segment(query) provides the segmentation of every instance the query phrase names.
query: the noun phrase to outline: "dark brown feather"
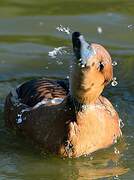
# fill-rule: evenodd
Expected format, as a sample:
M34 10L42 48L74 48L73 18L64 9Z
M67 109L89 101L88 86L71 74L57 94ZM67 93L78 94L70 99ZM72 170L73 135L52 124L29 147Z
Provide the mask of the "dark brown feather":
M18 97L20 100L20 102L25 104L31 107L32 107L44 99L62 98L65 98L67 95L69 91L69 84L68 80L63 80L65 81L59 80L61 81L55 81L44 79L39 79L37 80L35 79L22 84L21 86L16 89L17 95L18 93Z

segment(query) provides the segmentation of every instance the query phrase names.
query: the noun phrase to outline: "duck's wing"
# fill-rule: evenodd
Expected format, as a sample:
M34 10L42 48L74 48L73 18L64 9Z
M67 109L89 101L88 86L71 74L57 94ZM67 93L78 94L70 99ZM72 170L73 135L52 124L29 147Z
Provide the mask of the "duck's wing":
M24 83L16 89L17 94L20 101L20 102L25 104L31 107L32 107L43 100L53 99L56 98L62 98L64 99L67 95L69 91L69 84L68 80L63 80L55 81L44 79L40 79L36 80L32 80Z

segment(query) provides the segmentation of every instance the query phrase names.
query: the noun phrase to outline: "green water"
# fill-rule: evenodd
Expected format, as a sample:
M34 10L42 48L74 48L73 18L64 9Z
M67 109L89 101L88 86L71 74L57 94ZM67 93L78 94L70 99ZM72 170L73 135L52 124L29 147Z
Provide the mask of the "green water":
M0 180L55 180L59 179L64 180L72 180L104 179L115 179L134 180L134 126L133 122L134 118L134 69L134 27L128 28L128 25L134 24L134 0L103 0L99 1L95 0L48 0L0 0ZM3 107L5 97L11 88L26 80L35 77L44 77L63 78L69 75L69 63L70 55L67 55L58 57L58 61L63 62L59 64L56 59L53 59L48 56L48 52L53 50L54 47L65 46L71 48L71 43L70 38L67 34L56 31L56 27L60 24L70 27L73 30L82 32L89 41L97 42L103 44L110 52L113 58L118 64L114 69L114 74L117 78L119 84L115 87L110 86L105 90L105 95L112 101L125 125L122 129L125 141L125 146L123 142L108 149L99 151L88 157L84 157L76 159L63 159L54 156L41 153L29 143L26 139L8 131L4 128ZM102 32L100 35L97 31L97 27L102 27ZM120 151L119 155L116 149Z

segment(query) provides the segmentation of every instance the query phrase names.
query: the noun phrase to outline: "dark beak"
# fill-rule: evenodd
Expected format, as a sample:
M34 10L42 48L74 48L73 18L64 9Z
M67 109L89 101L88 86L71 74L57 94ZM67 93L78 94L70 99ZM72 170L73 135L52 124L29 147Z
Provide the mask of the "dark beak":
M95 53L95 52L91 46L91 44L87 43L85 40L83 35L82 35L78 32L74 32L72 35L73 50L77 60L78 60L82 59L81 60L82 65L86 65L88 59L89 61L90 57L94 55Z
M81 47L81 43L79 37L82 35L78 32L74 32L72 35L72 39L73 49L75 55L77 59L80 59L81 57L80 51Z

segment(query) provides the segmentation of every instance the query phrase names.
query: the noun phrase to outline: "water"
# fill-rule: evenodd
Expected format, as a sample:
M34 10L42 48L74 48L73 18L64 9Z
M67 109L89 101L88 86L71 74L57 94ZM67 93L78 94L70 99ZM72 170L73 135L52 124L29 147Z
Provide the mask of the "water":
M95 0L74 1L48 0L43 1L29 0L1 0L0 3L0 180L29 180L38 179L42 180L47 179L83 179L115 179L134 180L134 126L133 122L134 116L134 63L133 59L134 55L134 30L133 26L134 12L134 2L131 0L124 1L106 0L99 1ZM27 80L37 77L48 77L56 79L61 79L69 76L69 61L71 57L67 54L58 55L58 58L51 59L47 54L55 48L64 46L71 49L71 42L67 33L60 32L56 29L60 24L67 28L68 27L72 30L81 31L85 36L86 40L103 44L110 52L114 61L119 65L114 66L114 76L118 81L118 85L114 87L110 85L105 91L105 95L109 98L116 108L119 113L124 125L122 129L125 143L121 142L116 143L113 147L97 152L90 156L76 159L62 159L58 157L41 153L29 143L29 141L17 135L6 130L4 126L3 110L4 100L8 92L15 86ZM57 60L62 63L58 64Z

